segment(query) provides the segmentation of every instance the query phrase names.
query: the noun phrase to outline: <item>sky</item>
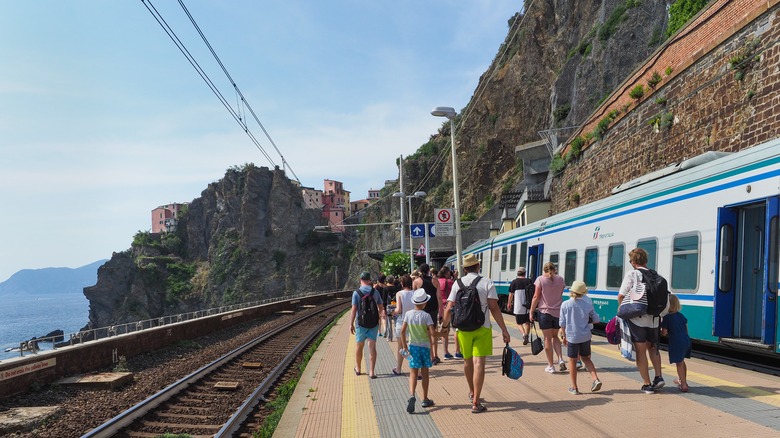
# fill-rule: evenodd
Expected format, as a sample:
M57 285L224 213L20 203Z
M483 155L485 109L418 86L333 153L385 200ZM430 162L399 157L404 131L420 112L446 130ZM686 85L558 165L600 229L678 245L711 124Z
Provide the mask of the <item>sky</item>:
M273 167L162 29L148 8L156 9L233 108L239 107L234 89L177 1L38 0L34 2L0 0L0 222L0 283L21 269L83 266L129 248L136 232L151 230L151 209L168 203L193 201L209 184L222 178L229 167L246 164ZM397 157L414 153L447 120L429 115L434 106L464 109L507 34L507 22L522 7L522 0L398 0L391 2L356 0L253 0L211 1L181 0L302 185L322 189L324 178L342 181L354 200L366 198L368 190L398 177ZM249 129L277 166L283 161L245 107Z

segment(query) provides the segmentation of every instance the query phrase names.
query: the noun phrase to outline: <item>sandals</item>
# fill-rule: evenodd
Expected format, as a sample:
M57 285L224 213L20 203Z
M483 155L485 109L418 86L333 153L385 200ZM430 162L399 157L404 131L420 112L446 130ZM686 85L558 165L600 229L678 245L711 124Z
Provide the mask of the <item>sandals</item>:
M356 366L355 368L354 366L353 371L354 371L356 376L360 376L361 374L360 370L359 372Z
M480 404L475 404L477 405L473 405L471 411L473 414L480 413L481 413L487 410L487 409L484 405Z
M392 371L393 374L396 375L401 375L402 373L395 368L393 368Z

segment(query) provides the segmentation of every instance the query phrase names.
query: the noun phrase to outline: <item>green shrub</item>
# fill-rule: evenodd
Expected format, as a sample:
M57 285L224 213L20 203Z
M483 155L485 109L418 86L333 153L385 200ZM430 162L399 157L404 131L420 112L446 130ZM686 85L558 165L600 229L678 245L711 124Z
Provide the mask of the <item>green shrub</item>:
M639 100L643 97L645 92L643 84L639 84L633 88L629 93L629 96L634 99L638 101Z
M566 167L566 163L563 157L558 153L553 156L553 157L549 166L549 170L554 175L560 173Z
M697 14L708 4L710 0L677 0L669 7L669 21L666 33L667 38L671 36L681 28L693 17Z
M558 106L554 111L554 119L556 123L557 123L565 119L568 115L571 109L571 108L570 104L565 104Z
M655 89L655 88L662 80L661 74L656 71L655 70L652 74L650 79L649 79L647 84L650 89Z
M409 273L410 262L410 258L409 254L398 252L394 252L384 256L382 266L382 272L386 275L400 276Z
M671 66L667 66L667 69L666 67L665 72L666 76L670 76L673 71L673 68Z

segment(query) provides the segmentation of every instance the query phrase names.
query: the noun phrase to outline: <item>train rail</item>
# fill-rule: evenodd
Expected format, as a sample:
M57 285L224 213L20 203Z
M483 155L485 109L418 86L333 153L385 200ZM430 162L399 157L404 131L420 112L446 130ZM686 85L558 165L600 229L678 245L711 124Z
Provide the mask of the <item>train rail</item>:
M167 433L185 434L195 437L204 436L231 436L239 430L278 379L308 345L345 307L345 300L339 300L313 309L308 309L299 313L296 318L239 347L170 385L84 435L84 437L152 437Z

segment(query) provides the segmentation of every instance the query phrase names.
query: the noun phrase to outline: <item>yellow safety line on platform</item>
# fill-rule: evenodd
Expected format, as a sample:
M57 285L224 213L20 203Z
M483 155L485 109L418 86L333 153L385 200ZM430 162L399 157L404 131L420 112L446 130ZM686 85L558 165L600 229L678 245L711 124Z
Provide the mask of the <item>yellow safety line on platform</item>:
M368 376L364 372L359 376L354 375L354 365L356 350L355 336L350 336L345 356L342 405L341 438L352 437L380 437L376 416L373 404ZM368 365L364 359L362 372L368 370Z
M688 381L690 381L710 387L717 387L722 390L740 397L750 399L777 407L780 407L780 395L772 392L713 377L688 370ZM591 349L598 352L603 355L626 360L622 356L617 348L608 348L592 345ZM669 364L662 368L670 369Z

